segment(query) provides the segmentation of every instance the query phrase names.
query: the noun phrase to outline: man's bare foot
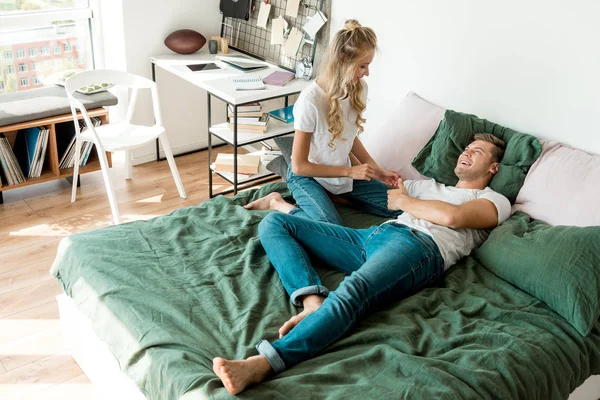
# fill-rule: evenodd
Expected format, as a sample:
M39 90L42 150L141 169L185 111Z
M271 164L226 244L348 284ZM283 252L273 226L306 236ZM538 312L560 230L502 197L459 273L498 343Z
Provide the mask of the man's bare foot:
M291 331L297 324L307 316L316 311L322 304L324 300L322 296L316 295L308 295L303 300L304 310L295 316L286 321L279 330L279 338L281 338Z
M250 357L245 360L226 360L220 357L213 358L213 371L221 380L224 386L228 392L234 395L240 393L249 385L262 382L272 370L270 365L265 356L259 355Z
M280 193L276 192L273 192L259 199L245 205L243 207L248 210L275 210L280 211L286 213L295 207L295 206L285 201Z

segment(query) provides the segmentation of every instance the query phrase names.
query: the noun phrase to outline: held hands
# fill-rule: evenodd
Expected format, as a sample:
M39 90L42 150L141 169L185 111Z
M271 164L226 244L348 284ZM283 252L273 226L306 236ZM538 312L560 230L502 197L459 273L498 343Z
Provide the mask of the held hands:
M389 170L378 168L375 173L375 178L379 180L387 185L391 187L397 187L398 183L401 179L401 177L396 171Z
M369 164L365 163L365 164L356 165L349 168L348 173L348 177L358 180L365 180L370 181L376 174L375 168Z
M408 196L407 191L401 178L398 178L397 184L397 188L388 190L387 192L388 196L388 210L399 210L403 209L402 202L403 199Z

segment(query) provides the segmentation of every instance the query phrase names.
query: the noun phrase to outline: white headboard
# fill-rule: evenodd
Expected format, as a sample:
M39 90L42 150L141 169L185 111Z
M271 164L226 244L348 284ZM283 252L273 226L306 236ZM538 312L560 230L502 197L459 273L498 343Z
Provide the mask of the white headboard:
M594 0L514 0L492 1L470 0L334 0L332 4L331 35L341 28L345 19L353 18L374 29L379 38L380 50L371 67L366 131L374 134L408 91L414 91L426 99L443 107L474 114L517 130L545 139L557 140L596 153L600 153L600 26L600 1Z

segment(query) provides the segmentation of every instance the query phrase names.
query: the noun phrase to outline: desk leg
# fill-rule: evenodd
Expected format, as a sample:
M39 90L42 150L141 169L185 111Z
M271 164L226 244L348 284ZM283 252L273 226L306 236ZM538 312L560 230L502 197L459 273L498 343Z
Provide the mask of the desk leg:
M155 141L156 147L156 161L159 162L159 141L158 137ZM152 73L152 81L155 82L156 82L155 73L155 65L152 61L151 63Z
M211 123L211 97L210 92L207 91L207 119L208 123L207 127L208 139L208 164L209 186L209 198L213 198L213 175L212 171L210 167L212 160L212 135L210 131Z
M234 120L233 127L233 168L233 181L234 179L233 186L233 194L236 195L237 193L238 177L237 179L238 163L237 157L238 153L237 142L238 124L238 106L234 104L234 109L233 116Z
M288 108L288 99L289 101L288 96L285 96L285 103L284 103L286 108L287 106Z
M3 197L3 192L0 192L0 204L4 204Z

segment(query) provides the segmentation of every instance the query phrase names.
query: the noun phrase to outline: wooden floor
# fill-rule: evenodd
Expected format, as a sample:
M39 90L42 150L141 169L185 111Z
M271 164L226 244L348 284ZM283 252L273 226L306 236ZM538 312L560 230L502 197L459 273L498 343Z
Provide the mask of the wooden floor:
M101 398L67 351L62 339L55 296L62 292L57 281L49 273L59 241L65 236L111 225L111 214L100 171L83 175L76 203L70 203L71 186L66 180L56 181L4 192L4 204L0 206L0 399L28 399L95 400ZM180 199L166 161L149 163L133 167L132 180L125 180L122 161L116 153L112 175L122 221L144 220L168 213L179 208L200 203L208 198L207 152L203 152L175 158L188 198ZM216 178L212 186L217 191L230 186L224 181Z

